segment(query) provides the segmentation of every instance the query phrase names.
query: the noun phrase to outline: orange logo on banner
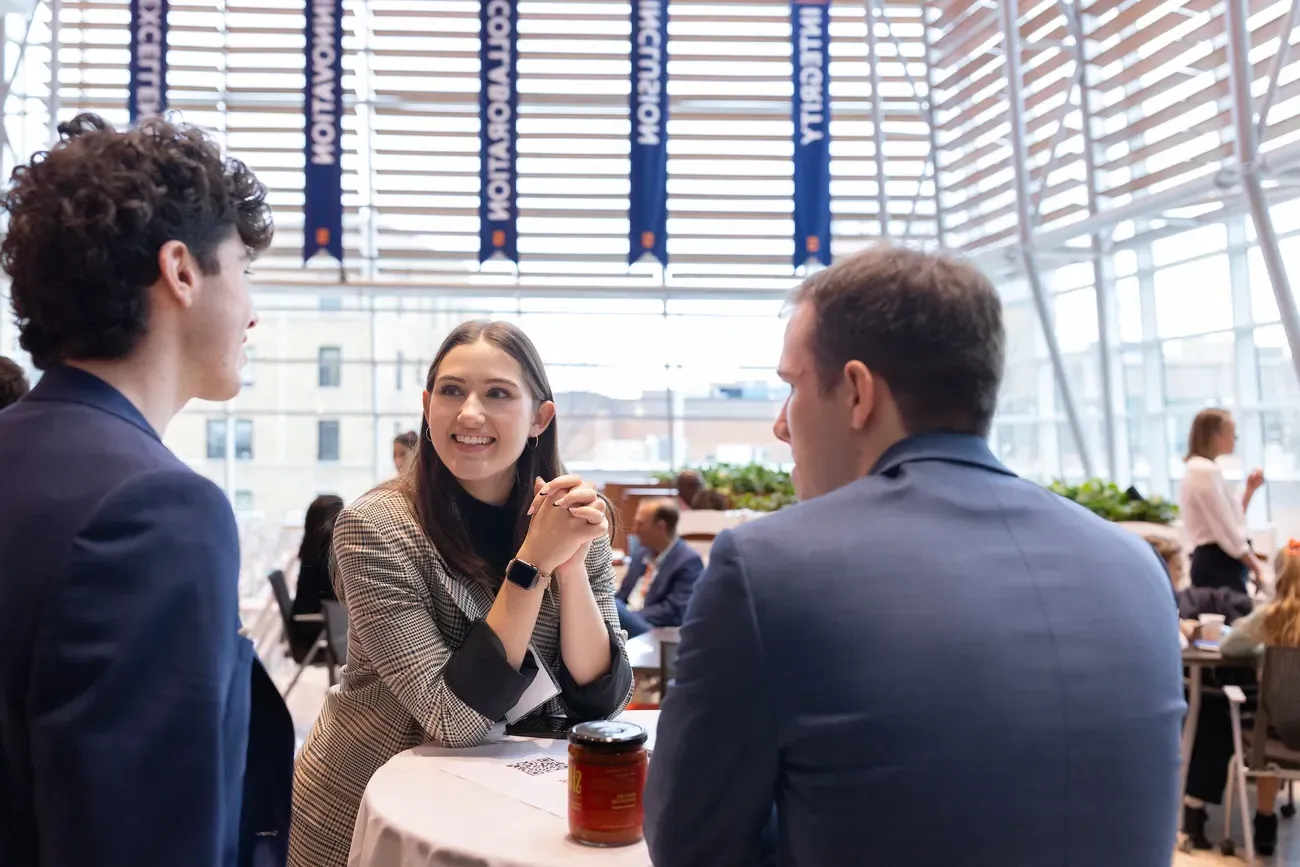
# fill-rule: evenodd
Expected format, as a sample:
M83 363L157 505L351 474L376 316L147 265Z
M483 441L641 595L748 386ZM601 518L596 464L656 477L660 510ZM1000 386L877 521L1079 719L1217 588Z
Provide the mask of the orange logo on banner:
M330 242L330 231L326 228L318 228L316 231L316 243L321 246L327 246Z
M655 236L653 232L649 231L642 232L641 241L643 249L653 249L655 241Z
M503 230L495 230L492 235L492 243L494 247L503 247L505 242L505 235Z
M809 253L815 253L819 251L820 242L818 236L808 236L806 239L806 251Z

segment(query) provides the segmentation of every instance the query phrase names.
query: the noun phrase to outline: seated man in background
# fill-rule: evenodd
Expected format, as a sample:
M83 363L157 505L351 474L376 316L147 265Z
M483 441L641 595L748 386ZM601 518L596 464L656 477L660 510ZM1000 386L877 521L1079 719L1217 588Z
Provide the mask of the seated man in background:
M839 260L796 290L778 373L792 386L774 433L792 447L799 504L719 534L682 628L674 688L667 690L646 790L646 838L655 867L740 867L775 857L780 866L1037 867L1050 864L1149 867L1171 861L1179 796L1179 732L1185 708L1177 626L1169 578L1148 543L1003 467L987 444L1004 365L1005 335L999 298L990 282L969 263L885 246Z
M6 357L0 356L0 411L15 403L29 391L29 386L23 370L17 363Z
M631 636L639 635L655 627L680 627L696 581L703 570L702 557L676 535L680 511L671 499L658 499L641 502L635 515L633 530L640 542L622 584L615 595L621 627Z

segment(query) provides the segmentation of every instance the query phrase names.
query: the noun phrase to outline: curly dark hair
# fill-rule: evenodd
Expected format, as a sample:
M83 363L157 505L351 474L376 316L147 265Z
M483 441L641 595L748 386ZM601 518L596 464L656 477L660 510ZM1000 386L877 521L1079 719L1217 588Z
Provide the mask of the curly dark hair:
M24 396L29 390L29 386L23 370L17 363L6 357L0 356L0 409L4 409Z
M9 214L8 234L0 245L0 265L11 278L12 305L22 345L40 370L70 359L115 360L130 355L146 331L149 317L149 287L160 278L159 251L170 240L184 243L206 275L218 272L217 248L236 233L253 255L268 248L274 231L265 187L241 161L224 158L216 144L197 128L154 118L122 133L94 114L82 114L58 126L60 140L51 150L35 154L28 165L15 167L9 187L0 196L0 207Z

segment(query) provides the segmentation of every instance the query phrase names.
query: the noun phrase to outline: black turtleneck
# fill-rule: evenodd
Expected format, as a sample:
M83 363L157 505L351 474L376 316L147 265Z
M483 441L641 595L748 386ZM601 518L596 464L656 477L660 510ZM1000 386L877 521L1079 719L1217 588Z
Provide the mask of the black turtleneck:
M498 506L479 501L457 484L455 494L455 500L474 551L487 562L494 575L504 578L507 565L517 552L514 536L516 519L512 505Z

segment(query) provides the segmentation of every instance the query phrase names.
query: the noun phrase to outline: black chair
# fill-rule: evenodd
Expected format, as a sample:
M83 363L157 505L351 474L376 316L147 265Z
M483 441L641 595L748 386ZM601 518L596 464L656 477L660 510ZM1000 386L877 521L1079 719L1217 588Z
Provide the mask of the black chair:
M288 645L294 624L314 623L321 626L320 635L301 663L283 694L286 699L296 685L305 669L312 665L320 665L328 667L330 685L336 683L335 660L329 650L328 629L324 614L309 614L293 615L291 598L284 571L276 569L267 576L281 614L285 641ZM342 618L344 622L343 630L346 637L346 618ZM347 640L344 636L344 647Z

